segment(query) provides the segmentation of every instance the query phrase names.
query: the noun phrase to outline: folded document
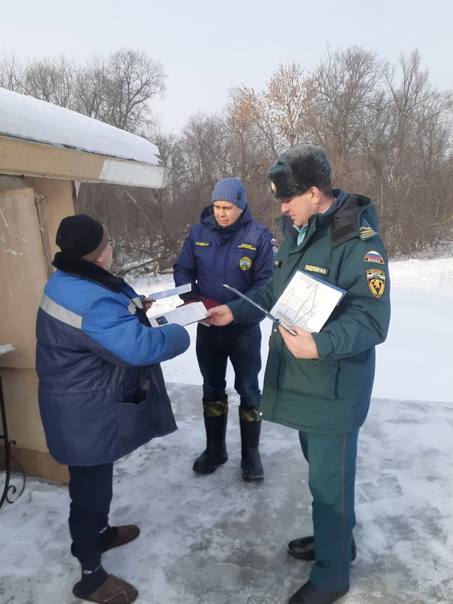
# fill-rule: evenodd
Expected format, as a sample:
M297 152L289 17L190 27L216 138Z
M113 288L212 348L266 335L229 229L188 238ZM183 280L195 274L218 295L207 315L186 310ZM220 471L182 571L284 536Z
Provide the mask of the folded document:
M152 327L158 327L172 323L185 326L191 323L197 322L207 317L207 312L206 308L202 302L194 302L192 303L186 304L161 314L149 317L150 322Z

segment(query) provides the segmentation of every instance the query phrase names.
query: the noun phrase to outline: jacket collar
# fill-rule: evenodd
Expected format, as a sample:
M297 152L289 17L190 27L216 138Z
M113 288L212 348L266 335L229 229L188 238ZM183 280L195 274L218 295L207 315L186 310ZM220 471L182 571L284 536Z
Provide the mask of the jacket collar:
M351 194L339 189L333 190L336 200L328 210L322 214L315 214L310 217L308 223L308 231L303 243L306 244L313 233L322 225L332 225L332 230L334 234L333 241L333 246L337 245L353 236L358 232L360 225L362 213L366 212L371 227L377 229L377 218L375 209L371 199L361 195ZM276 222L282 233L290 237L296 246L298 232L293 227L292 221L288 217L283 215L277 218Z
M312 226L314 222L316 227L326 222L330 222L333 216L345 203L349 199L349 194L342 190L338 189L334 189L333 192L335 200L327 211L323 213L314 214L309 218L308 223L309 231L313 230ZM288 233L292 239L297 240L297 229L293 228L292 220L287 215L280 215L275 221L279 229L283 234Z
M122 278L116 276L104 269L91 262L82 259L69 256L62 252L57 252L52 263L54 267L66 273L74 275L90 281L95 282L112 291L117 292L122 291L126 284Z

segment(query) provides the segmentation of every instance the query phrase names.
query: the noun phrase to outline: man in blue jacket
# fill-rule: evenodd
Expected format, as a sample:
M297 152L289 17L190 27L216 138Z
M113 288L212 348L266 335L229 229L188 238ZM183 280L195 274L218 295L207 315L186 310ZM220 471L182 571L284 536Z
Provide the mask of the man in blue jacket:
M174 266L174 279L177 286L188 283L192 284L191 298L226 303L238 297L222 285L227 284L244 293L265 283L271 277L273 257L272 236L266 227L253 220L247 203L246 190L238 178L225 178L217 182L211 196L212 204L203 211L200 222L192 226ZM259 453L259 442L261 422L258 376L261 367L259 318L236 323L227 327L208 327L198 324L196 349L199 366L203 377L203 406L206 435L206 448L193 465L194 471L203 474L211 473L228 460L225 439L228 408L225 377L228 357L231 361L235 374L235 388L240 396L241 464L244 480L262 480L264 475Z
M136 525L109 527L108 517L112 493L113 462L151 439L174 431L176 426L159 363L184 352L189 344L188 334L182 326L170 325L155 329L151 328L140 296L120 278L109 272L112 262L112 241L103 225L85 214L64 217L58 228L56 242L62 251L56 254L53 263L57 270L47 282L37 315L37 348L36 367L39 379L39 401L42 420L50 453L60 463L68 465L70 477L69 492L71 498L69 524L72 541L71 552L81 562L82 578L73 588L74 595L91 602L118 604L135 601L138 592L132 585L106 572L101 564L101 553L131 541L140 534Z

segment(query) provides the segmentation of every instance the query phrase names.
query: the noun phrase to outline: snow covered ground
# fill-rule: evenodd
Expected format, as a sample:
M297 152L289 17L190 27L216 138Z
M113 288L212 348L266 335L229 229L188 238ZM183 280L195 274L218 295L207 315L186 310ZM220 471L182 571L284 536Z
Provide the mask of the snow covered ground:
M286 541L311 531L310 510L306 467L302 461L296 432L267 422L263 427L262 453L266 476L262 484L245 484L241 479L239 464L240 450L235 393L230 391L232 402L228 433L229 461L213 475L199 478L190 470L193 459L203 448L200 381L193 346L185 355L163 365L180 430L172 435L152 442L116 464L112 522L139 522L143 532L136 542L105 555L105 568L135 584L141 592L138 601L147 604L283 604L307 577L309 566L286 555ZM453 259L396 262L391 265L393 312L389 339L378 350L378 366L372 407L360 439L357 484L357 528L358 557L352 569L351 590L344 600L350 604L451 604L453 600L453 375L451 364L453 281ZM20 500L0 510L0 604L76 604L70 588L78 578L77 565L68 552L66 488L30 479ZM136 283L137 290L147 294L172 284L170 277ZM270 325L265 320L263 324L263 360Z

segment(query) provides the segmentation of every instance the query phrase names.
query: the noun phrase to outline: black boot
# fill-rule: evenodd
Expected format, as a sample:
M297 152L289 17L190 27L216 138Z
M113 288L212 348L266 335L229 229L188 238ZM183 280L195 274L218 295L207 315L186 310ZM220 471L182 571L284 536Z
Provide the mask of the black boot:
M296 592L289 599L288 604L332 604L343 597L349 590L349 587L334 591L322 590L313 583L308 581Z
M203 400L204 419L206 434L206 449L195 461L193 467L193 471L203 474L209 474L214 472L218 466L226 462L228 460L225 441L228 409L228 403L226 398L223 400L209 401Z
M240 406L239 409L241 440L241 465L243 472L243 479L247 481L256 481L264 479L263 467L261 461L258 447L261 427L261 415L257 407L244 407Z
M314 536L308 536L301 538L292 540L288 544L288 553L294 557L302 560L309 561L314 561L315 559ZM356 544L354 538L352 539L351 556L351 561L355 561L357 553L356 548Z

